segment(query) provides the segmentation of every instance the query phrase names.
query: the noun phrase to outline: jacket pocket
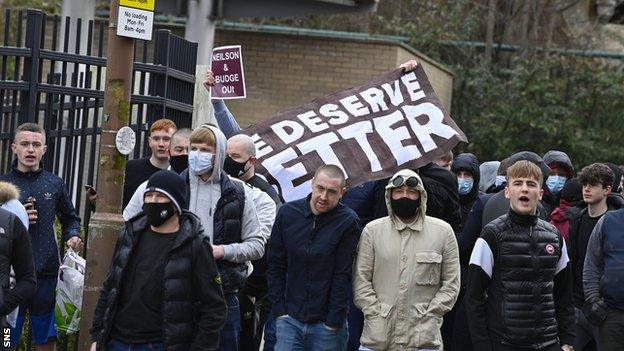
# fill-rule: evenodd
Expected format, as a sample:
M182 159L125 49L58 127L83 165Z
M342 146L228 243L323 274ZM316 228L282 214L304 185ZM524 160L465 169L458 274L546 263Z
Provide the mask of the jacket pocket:
M378 306L378 313L374 313L365 318L361 339L360 340L362 345L375 350L383 350L387 349L388 341L392 336L391 327L391 321L390 314L393 306L380 302Z
M421 252L415 254L416 265L415 270L415 282L419 285L438 285L440 281L440 277L442 257L439 253L433 252Z
M417 345L412 345L419 348L430 349L438 349L442 344L440 329L442 325L442 317L431 315L427 315L422 318L419 323L419 337Z
M437 316L427 312L430 303L416 303L411 306L410 317L410 326L408 338L408 347L416 349L433 349L438 350L442 344L440 329L442 325L442 317Z

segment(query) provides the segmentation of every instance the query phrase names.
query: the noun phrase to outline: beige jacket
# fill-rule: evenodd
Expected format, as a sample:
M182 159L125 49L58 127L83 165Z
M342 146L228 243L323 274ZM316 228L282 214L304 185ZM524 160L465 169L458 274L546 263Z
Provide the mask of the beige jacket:
M374 350L412 350L427 349L442 350L442 341L440 331L443 315L450 311L456 300L459 292L459 258L456 238L450 225L444 221L424 215L426 211L427 195L420 181L418 188L421 195L421 206L417 220L407 225L395 216L390 205L390 197L391 185L386 187L386 200L389 216L370 222L363 230L359 244L356 264L354 268L354 297L355 305L362 310L365 317L364 327L361 339L362 345ZM415 176L421 181L415 172L408 170L398 171L392 179L398 175Z

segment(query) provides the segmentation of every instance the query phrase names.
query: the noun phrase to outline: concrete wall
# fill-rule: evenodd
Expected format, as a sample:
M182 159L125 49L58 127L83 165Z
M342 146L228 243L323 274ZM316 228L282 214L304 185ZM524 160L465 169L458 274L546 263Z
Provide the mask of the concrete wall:
M446 107L450 108L452 85L452 73L441 65L408 47L393 41L377 39L338 38L334 35L326 37L321 36L244 30L218 29L215 36L215 46L232 45L242 45L246 85L248 90L246 99L227 101L227 105L234 114L242 127L267 119L279 112L307 103L318 97L364 83L410 59L414 58L422 62L435 90Z

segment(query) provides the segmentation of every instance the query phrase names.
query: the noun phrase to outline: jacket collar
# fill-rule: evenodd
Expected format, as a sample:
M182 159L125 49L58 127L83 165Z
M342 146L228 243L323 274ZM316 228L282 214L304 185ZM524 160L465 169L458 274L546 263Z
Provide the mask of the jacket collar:
M406 223L401 220L395 216L390 216L392 222L394 226L397 231L401 231L407 228L408 228L414 231L422 231L423 227L424 220L421 219L422 216L420 212L419 213L415 220L410 223Z
M314 217L315 215L312 211L310 203L311 197L312 194L308 194L307 198L301 199L305 201L302 205L302 209L303 213L306 218L310 217ZM325 212L315 216L321 217L325 217L330 216L340 210L344 205L339 201L337 205L334 208L327 212Z
M39 167L39 169L35 171L31 171L23 172L19 170L18 171L17 163L17 159L15 159L12 164L12 170L19 176L25 178L36 178L40 175L43 170L43 162L40 162Z
M528 227L536 224L538 219L538 218L537 214L531 215L522 215L518 213L515 211L510 207L508 212L510 220L514 223L521 226Z

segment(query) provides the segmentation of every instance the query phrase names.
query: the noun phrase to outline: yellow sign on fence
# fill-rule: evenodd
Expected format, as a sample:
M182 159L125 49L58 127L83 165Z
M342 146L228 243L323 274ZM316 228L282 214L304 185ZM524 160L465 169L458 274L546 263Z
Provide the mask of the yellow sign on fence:
M119 0L119 5L122 6L128 7L145 10L152 11L154 11L155 7L155 0Z

